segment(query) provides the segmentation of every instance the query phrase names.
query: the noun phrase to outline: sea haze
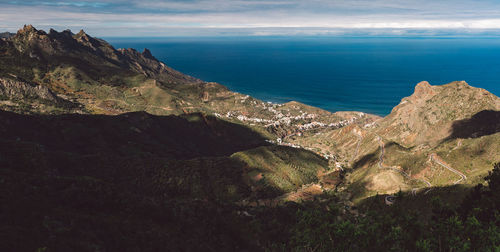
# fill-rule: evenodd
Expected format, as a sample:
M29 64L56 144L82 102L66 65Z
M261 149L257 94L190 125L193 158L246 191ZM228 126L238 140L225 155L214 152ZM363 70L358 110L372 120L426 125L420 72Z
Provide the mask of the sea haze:
M443 84L456 80L465 80L472 86L484 88L498 96L500 92L500 38L384 38L294 37L221 37L219 38L105 38L118 48L150 49L155 57L172 67L182 72L204 80L218 82L237 92L251 95L262 100L282 103L293 100L332 111L356 110L386 116L396 104L404 97L412 94L415 84L425 79L434 85Z

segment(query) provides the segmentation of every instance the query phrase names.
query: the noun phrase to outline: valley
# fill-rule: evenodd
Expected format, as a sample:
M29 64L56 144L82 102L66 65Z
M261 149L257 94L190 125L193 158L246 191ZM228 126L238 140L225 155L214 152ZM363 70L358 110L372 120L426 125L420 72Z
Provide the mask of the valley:
M209 247L213 250L290 250L305 251L320 247L325 251L333 241L354 251L370 248L371 238L382 234L375 227L394 233L392 240L412 241L412 237L403 237L400 225L419 232L430 226L438 230L452 228L460 214L467 217L467 229L496 230L492 211L498 203L493 193L500 154L500 98L483 89L472 87L463 80L435 86L425 81L416 84L413 95L405 98L385 117L354 111L331 112L294 101L281 104L266 102L230 90L218 83L203 81L176 71L154 57L149 50L115 49L104 40L91 37L82 30L75 34L68 30L45 32L27 24L15 34L4 34L0 39L0 184L3 226L0 236L9 241L6 250L35 250L45 246L78 250L83 246L92 251L115 251L127 246L133 250L198 250ZM417 233L424 243L442 246L432 235ZM417 250L415 241L393 249ZM359 245L346 245L354 237L360 240ZM22 244L15 241L30 236L30 243ZM476 210L481 223L475 226ZM493 237L485 245L497 242Z

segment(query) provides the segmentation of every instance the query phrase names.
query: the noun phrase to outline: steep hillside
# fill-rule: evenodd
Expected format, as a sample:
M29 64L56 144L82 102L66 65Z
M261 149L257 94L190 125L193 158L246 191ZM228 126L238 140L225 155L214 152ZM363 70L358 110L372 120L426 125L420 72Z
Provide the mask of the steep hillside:
M352 124L339 128L317 128L316 130L287 138L287 142L321 153L330 158L330 167L349 173L346 183L348 191L354 194L356 200L378 193L393 193L400 190L418 192L426 192L430 187L454 184L477 184L487 173L500 155L500 98L483 89L472 87L463 81L455 82L439 86L432 86L426 81L416 84L414 95L402 99L401 103L392 110L391 114L381 119L364 124Z
M291 192L297 190L303 185L319 181L319 174L326 171L328 164L323 158L310 152L304 152L299 149L281 146L270 146L266 147L262 147L233 154L231 157L245 163L248 170L247 172L250 183L257 189L261 187L266 187L275 188L275 195L269 195L265 198L277 197L286 192Z
M365 196L377 193L392 193L400 189L425 191L427 187L454 184L474 184L487 174L500 155L500 98L482 89L472 87L462 81L439 86L432 86L426 82L421 82L416 86L414 95L402 99L400 104L394 108L391 114L380 120L360 128L344 128L327 133L338 146L346 152L345 161L353 170L350 180L355 191Z
M124 50L116 50L105 41L93 38L81 31L77 34L67 31L59 32L52 30L48 33L37 30L32 26L26 26L13 36L0 42L0 77L44 86L57 94L80 104L90 112L113 114L130 111L149 110L164 110L169 112L164 114L176 114L183 113L181 109L175 108L175 102L171 102L172 90L168 90L159 86L175 83L179 85L203 83L196 79L177 72L158 61L146 50L142 54L132 49ZM157 99L162 99L164 104L155 103ZM137 93L145 93L145 99ZM136 89L140 86L141 90Z
M231 153L267 144L262 137L247 128L197 114L182 116L157 117L144 113L130 113L117 116L75 115L21 115L8 112L0 112L0 187L1 251L65 250L82 251L109 250L158 250L199 249L215 242L227 249L241 246L250 247L252 242L236 233L228 238L226 230L237 227L236 210L222 206L251 196L251 190L242 177L245 165L227 157ZM203 233L210 230L220 238L204 237Z
M391 114L386 117L377 123L378 130L376 132L391 141L394 141L407 147L411 147L423 144L434 145L454 134L454 122L471 118L480 112L489 110L496 111L500 110L500 99L494 95L483 89L475 88L470 86L464 81L454 82L440 86L432 86L427 82L423 81L416 85L414 94L409 97L402 99L401 103L392 110ZM492 126L496 122L495 117L492 118Z
M482 176L495 160L498 126L499 99L485 90L474 88L463 82L455 82L441 86L432 86L426 82L418 83L412 96L405 98L384 118L358 112L342 112L332 113L295 102L280 104L266 103L254 98L228 90L220 84L204 82L173 70L158 60L146 49L141 53L131 49L116 49L103 40L91 37L81 30L77 35L68 30L61 32L51 30L47 33L36 29L32 26L26 26L13 35L0 39L0 109L26 114L38 113L47 114L73 113L114 115L134 111L144 111L157 115L177 115L200 112L231 122L247 126L258 132L271 143L309 150L329 160L329 169L342 170L352 168L354 172L351 178L358 184L363 183L369 194L377 191L392 192L400 188L413 189L431 185L449 185L454 174L464 174L474 166L468 179L460 182L470 182ZM443 173L440 169L451 170L437 162L438 157L461 173ZM468 159L459 158L469 154Z
M0 248L7 251L31 251L45 247L87 251L103 248L107 250L137 249L156 250L161 247L176 250L180 248L198 250L209 245L218 244L224 249L256 246L245 231L239 230L227 237L228 230L236 228L241 219L237 205L241 202L253 203L272 199L298 187L303 183L317 180L316 171L328 169L326 162L318 156L308 151L286 147L271 147L264 137L247 127L231 123L201 114L191 114L179 116L156 116L141 112L128 113L117 116L69 114L63 115L24 115L0 110L0 194L0 217L2 224L0 235L3 241ZM284 188L279 184L269 183L259 188L249 179L255 169L274 167L270 160L260 160L261 163L250 164L230 154L252 156L263 148L273 150L279 162L284 162L287 166L279 171L295 174L292 188ZM205 232L212 232L220 238L205 237ZM27 242L18 243L20 237L29 238Z
M116 50L104 41L90 37L82 31L77 34L67 31L40 31L27 25L16 34L0 40L0 146L0 179L2 229L0 236L10 241L1 245L2 250L42 250L46 247L82 250L117 250L125 247L155 250L159 247L200 249L210 244L222 244L223 249L257 246L249 233L239 230L229 237L226 230L236 228L241 218L238 205L258 205L264 202L284 202L277 198L300 189L302 185L319 181L320 175L329 170L328 163L320 156L304 149L272 145L276 138L296 131L308 123L315 122L317 127L341 127L344 123L332 125L358 113L348 112L338 115L297 103L281 105L265 103L251 97L232 92L217 83L207 83L179 73L155 59L147 49L140 53L132 49ZM253 180L254 174L259 169L267 170L268 182ZM256 158L267 152L273 153L274 160ZM202 237L211 228L220 238ZM30 243L17 243L18 237L29 237ZM109 239L100 236L111 237L120 244L112 245ZM152 239L150 233L156 234L153 244L145 244ZM112 231L118 227L123 230L122 234ZM370 120L370 115L359 120Z
M377 247L395 250L441 249L441 238L428 237L425 227L432 227L434 233L448 232L448 227L462 226L464 216L468 216L466 227L471 230L492 230L493 235L483 234L472 238L462 231L456 234L469 240L460 249L489 248L496 245L494 216L498 215L494 194L495 183L474 189L469 199L464 197L472 185L480 183L500 158L500 99L485 90L472 87L462 81L435 87L424 81L416 85L414 94L405 98L385 117L350 111L333 113L293 101L283 104L273 104L231 91L217 83L205 82L178 72L159 61L146 48L142 53L132 49L116 49L103 40L91 37L81 30L77 35L68 30L45 32L27 25L15 34L0 34L0 224L0 250L11 251L191 251L210 250L233 251L326 249L330 246L350 250L369 250L375 242ZM462 217L441 205L429 207L430 202L457 204L462 201L480 203L484 208L461 207ZM394 194L398 197L395 209L389 212L384 202L385 194ZM455 236L446 237L445 248L453 248ZM440 218L441 222L453 220L442 227L432 222L431 218ZM403 215L410 209L422 212L419 216ZM366 216L358 209L369 209L379 211ZM499 181L494 175L489 175L488 181Z
M210 114L221 120L234 123L250 128L267 139L268 143L298 148L296 154L312 151L324 157L334 157L335 153L326 153L321 150L293 144L288 139L326 129L335 129L350 125L361 125L372 122L380 117L358 112L342 112L332 113L296 102L281 104L273 104L264 102L249 96L230 91L221 85L213 82L208 83L175 71L156 59L146 48L141 54L133 49L116 49L103 40L91 37L83 31L75 34L68 30L60 32L51 30L47 33L28 25L13 35L0 41L0 109L23 114L44 114L53 115L70 113L115 115L131 112L145 112L156 115L180 115L201 112L205 120ZM294 172L295 166L287 167L286 172ZM295 184L293 188L298 188L302 184ZM187 137L180 133L177 137Z
M287 104L269 104L245 95L229 91L223 86L214 82L207 83L175 71L159 61L146 49L141 53L133 49L116 49L103 40L92 37L82 31L76 34L68 30L61 32L51 30L47 33L29 25L20 30L13 36L0 40L0 78L3 83L15 82L25 86L41 86L60 98L72 102L82 113L101 114L118 114L133 111L145 111L152 114L165 115L199 112L215 115L226 120L254 126L264 133L268 133L270 138L284 137L299 132L316 128L336 128L353 123L361 124L373 121L377 116L362 114L356 112L332 113L295 102ZM1 105L3 109L24 113L35 111L39 113L52 113L75 112L73 108L43 106L37 101L14 99L6 97Z
M227 121L250 127L271 143L309 150L328 159L330 168L340 170L352 167L355 172L352 177L358 184L365 180L370 192L379 191L379 184L382 192L391 192L399 188L413 188L431 184L441 185L450 183L450 174L437 172L441 168L451 171L434 160L441 159L465 176L470 166L475 166L467 182L482 176L495 160L500 102L498 98L485 90L474 88L463 82L455 82L441 86L432 86L426 82L418 83L412 96L405 98L384 118L358 112L342 112L332 113L295 102L272 104L228 90L220 84L202 81L175 71L159 61L146 49L141 53L132 49L116 49L103 40L92 37L82 31L76 34L68 30L60 32L51 30L47 33L28 25L13 35L5 36L0 41L0 109L26 114L38 113L45 114L77 113L114 115L134 111L144 111L157 115L177 115L200 112ZM466 162L458 156L470 155ZM478 153L477 148L485 149Z

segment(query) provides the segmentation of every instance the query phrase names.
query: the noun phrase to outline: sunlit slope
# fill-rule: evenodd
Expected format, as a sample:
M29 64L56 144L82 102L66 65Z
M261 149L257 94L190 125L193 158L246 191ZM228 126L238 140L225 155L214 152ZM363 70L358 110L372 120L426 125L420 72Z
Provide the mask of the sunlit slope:
M472 87L464 82L455 82L440 86L432 86L425 82L417 84L414 95L403 99L401 103L393 109L391 114L371 125L345 132L346 129L338 129L336 133L330 133L334 140L338 140L338 145L349 146L348 150L358 154L356 159L348 155L353 172L351 177L352 183L356 183L356 191L365 191L361 194L391 193L401 189L421 189L433 186L457 184L474 184L487 174L500 155L500 99L486 90ZM359 146L354 147L355 135L358 135ZM384 175L387 179L380 179Z

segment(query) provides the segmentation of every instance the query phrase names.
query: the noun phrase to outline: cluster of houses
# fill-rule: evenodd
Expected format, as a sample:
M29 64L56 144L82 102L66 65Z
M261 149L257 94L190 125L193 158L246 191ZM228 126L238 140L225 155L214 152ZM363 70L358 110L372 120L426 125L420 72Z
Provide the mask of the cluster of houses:
M312 149L307 147L303 147L299 145L294 144L286 142L282 142L284 141L280 138L277 138L276 141L270 140L265 140L268 142L272 144L275 144L285 146L296 148L300 148L310 150L312 151Z
M278 104L272 104L269 106L262 104L263 108L274 114L273 119L267 119L254 117L250 117L243 115L238 112L234 111L228 111L224 116L227 118L235 118L241 121L247 122L251 122L265 124L264 126L267 127L285 125L289 126L293 121L313 119L317 116L314 114L309 114L304 112L303 111L301 115L293 116L289 114L286 115L281 112L277 111L275 107L283 106ZM213 114L217 117L223 117L221 114L215 113Z
M250 118L246 116L242 115L238 115L236 118L241 121L246 121L260 123L268 123L273 122L273 120L258 118Z
M303 120L305 121L312 120L318 117L317 115L304 112L300 110L300 115L293 116L289 113L285 113L284 111L279 111L279 108L283 106L283 104L276 104L269 102L265 103L254 100L250 100L251 103L255 105L255 107L269 111L273 115L271 119L267 119L255 117L249 117L235 111L230 111L225 114L225 118L234 118L240 121L247 122L264 124L265 127L290 126L293 121L299 121ZM353 117L349 119L327 124L323 122L314 121L304 124L295 125L299 131L309 130L317 128L339 128L348 125L365 116L365 114L360 112L358 116ZM240 102L243 103L249 101L250 96L245 95L240 97ZM216 117L223 117L219 114L215 113Z
M274 121L272 120L265 119L259 118L251 118L240 114L235 111L230 111L223 115L227 118L235 118L241 121L255 122L258 123L269 123ZM214 116L220 118L224 116L218 113L214 113Z
M351 124L365 116L365 114L363 113L359 113L359 117L352 117L352 118L333 123L328 124L320 122L314 121L306 124L298 125L297 126L298 129L302 131L307 130L309 130L317 128L340 128Z
M293 116L289 113L283 114L286 112L279 111L279 107L283 107L283 104L278 104L258 102L254 100L249 101L257 106L254 106L268 111L273 115L273 119L268 119L246 116L237 111L230 111L223 115L214 112L214 116L221 118L223 117L236 119L243 122L257 123L262 124L266 127L274 127L283 125L290 126L293 121L307 121L312 120L318 117L316 114L311 114L301 111L299 115ZM359 112L358 114L348 119L331 123L327 123L316 121L312 121L307 123L292 125L297 128L294 133L283 138L294 136L302 136L304 131L323 128L340 128L354 123L364 117L365 117L365 113ZM312 149L308 147L304 147L299 145L283 141L282 137L275 140L265 140L268 142L274 144L296 148L300 148L316 152ZM336 169L341 170L344 164L337 162L335 155L327 153L317 153L334 164ZM240 101L243 102L248 101L249 96L242 96ZM373 123L363 126L366 127L371 127L375 124Z
M349 119L331 123L326 123L318 121L310 121L316 118L318 117L318 115L304 112L300 110L300 115L292 116L289 112L279 111L281 107L285 105L281 104L276 104L269 102L265 103L252 99L247 95L243 95L239 98L241 103L248 102L254 104L256 108L261 108L270 112L269 118L272 116L272 119L258 118L260 117L251 117L244 115L237 111L229 111L224 115L214 113L215 116L221 118L221 117L237 119L238 120L244 122L263 124L266 128L270 127L289 126L295 121L309 121L308 123L294 125L296 128L294 135L301 136L303 131L324 128L340 128L353 123L366 115L361 112L356 116ZM365 125L365 127L370 127L374 124L370 125Z
M375 121L364 125L363 128L371 128L375 126L377 122Z

